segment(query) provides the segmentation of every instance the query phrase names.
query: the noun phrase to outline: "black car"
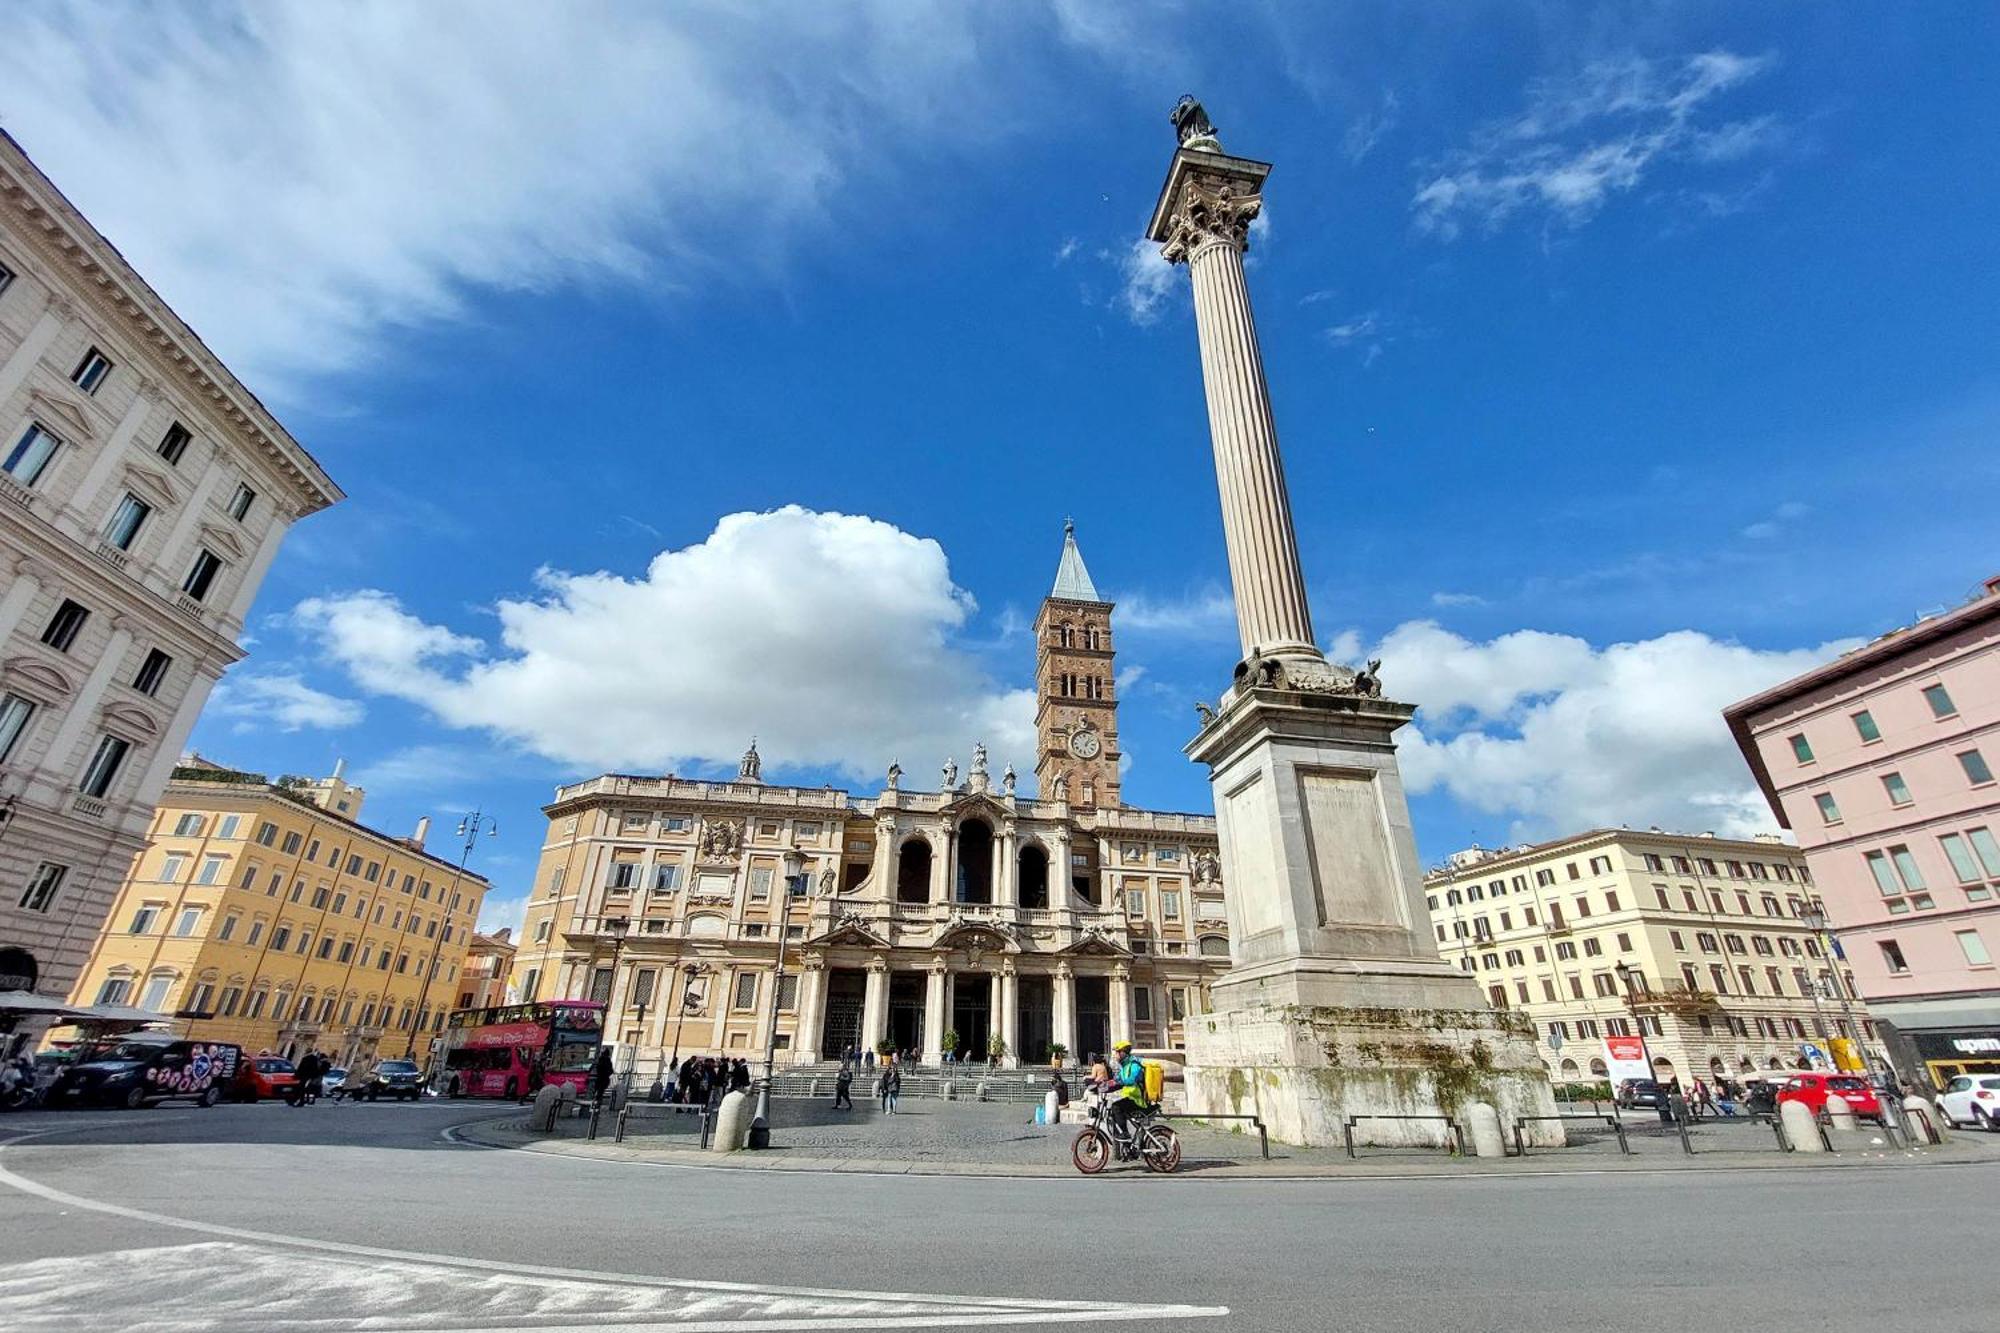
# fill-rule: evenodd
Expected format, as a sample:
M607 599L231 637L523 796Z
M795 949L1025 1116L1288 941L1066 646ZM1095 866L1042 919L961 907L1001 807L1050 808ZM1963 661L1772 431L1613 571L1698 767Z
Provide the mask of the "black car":
M359 1096L371 1101L385 1098L411 1100L420 1099L423 1087L422 1075L415 1061L395 1059L380 1062L360 1089L350 1092L349 1096Z
M1617 1094L1617 1103L1621 1108L1630 1109L1642 1108L1658 1109L1665 1105L1669 1090L1662 1084L1652 1079L1629 1079L1620 1083Z
M181 1040L140 1034L95 1046L62 1070L45 1098L47 1105L115 1105L134 1109L172 1099L191 1100L204 1107L213 1106L230 1086L242 1061L241 1048L232 1044Z

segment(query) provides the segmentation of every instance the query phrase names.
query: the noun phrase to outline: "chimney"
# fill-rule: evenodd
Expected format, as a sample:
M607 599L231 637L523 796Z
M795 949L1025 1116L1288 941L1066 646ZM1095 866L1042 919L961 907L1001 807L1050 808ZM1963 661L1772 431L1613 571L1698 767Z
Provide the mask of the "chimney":
M410 841L416 849L422 850L425 846L431 821L431 817L427 815L419 818L416 825L415 831Z

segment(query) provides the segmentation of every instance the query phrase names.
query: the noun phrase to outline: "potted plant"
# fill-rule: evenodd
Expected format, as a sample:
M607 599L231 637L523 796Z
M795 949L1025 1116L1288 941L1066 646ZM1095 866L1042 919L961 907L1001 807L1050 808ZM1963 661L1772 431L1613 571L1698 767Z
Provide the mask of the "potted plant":
M947 1028L942 1034L940 1041L941 1050L948 1060L953 1058L961 1040L959 1035L954 1028Z
M987 1047L987 1057L990 1064L997 1065L1008 1053L1008 1045L1000 1035L995 1034L990 1037Z
M877 1056L883 1060L892 1055L895 1049L893 1042L886 1038L877 1042L875 1048Z
M1051 1067L1059 1068L1063 1065L1068 1052L1067 1046L1061 1043L1053 1043L1049 1046Z

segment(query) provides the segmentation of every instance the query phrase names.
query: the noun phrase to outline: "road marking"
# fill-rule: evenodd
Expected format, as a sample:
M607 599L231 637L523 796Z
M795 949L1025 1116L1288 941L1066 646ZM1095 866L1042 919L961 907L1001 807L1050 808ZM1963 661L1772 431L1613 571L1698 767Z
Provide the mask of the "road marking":
M39 1332L114 1322L126 1328L190 1333L276 1321L308 1330L505 1330L509 1333L571 1333L581 1323L603 1324L630 1333L724 1333L728 1331L969 1327L1224 1317L1228 1307L968 1297L689 1280L487 1260L302 1237L180 1218L78 1196L21 1176L0 1164L0 1184L56 1204L224 1238L237 1244L201 1243L114 1255L72 1256L0 1267L0 1328ZM245 1267L262 1270L271 1264L321 1266L327 1271L241 1281ZM354 1288L349 1297L363 1302L359 1316L339 1314L342 1302L319 1300L320 1283ZM406 1285L431 1293L439 1305L405 1309L392 1296ZM455 1294L459 1285L476 1295L491 1288L514 1305L486 1309ZM282 1312L272 1304L286 1291L309 1293L309 1304ZM215 1312L189 1307L212 1293ZM260 1246L314 1253L272 1256ZM395 1304L384 1323L373 1307ZM91 1309L92 1294L110 1304ZM537 1322L537 1310L558 1322ZM473 1322L455 1322L459 1309Z

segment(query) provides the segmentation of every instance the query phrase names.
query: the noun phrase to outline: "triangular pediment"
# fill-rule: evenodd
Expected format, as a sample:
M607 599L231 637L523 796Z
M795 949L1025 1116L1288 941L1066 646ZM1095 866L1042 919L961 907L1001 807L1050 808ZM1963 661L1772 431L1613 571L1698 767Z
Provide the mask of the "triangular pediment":
M67 697L74 692L75 685L61 670L34 657L18 656L4 662L4 670L10 681L17 681L26 685L28 694L58 698Z
M38 389L30 389L31 411L48 427L66 439L96 442L96 433L87 416L78 406Z
M1074 956L1132 958L1130 950L1117 943L1102 932L1092 929L1066 947L1058 951L1061 955Z
M210 549L235 561L241 561L246 553L245 548L239 538L227 529L204 522L200 525L204 542Z
M134 489L157 506L177 506L181 498L178 487L167 475L154 468L128 461L125 465L125 476Z
M807 942L814 947L829 947L845 945L875 949L885 949L891 946L888 941L876 932L866 919L857 913L848 912L835 919L826 932Z
M960 819L974 815L985 815L997 820L1011 818L1013 813L1002 801L989 792L969 791L942 805L941 812Z

